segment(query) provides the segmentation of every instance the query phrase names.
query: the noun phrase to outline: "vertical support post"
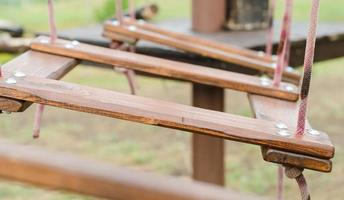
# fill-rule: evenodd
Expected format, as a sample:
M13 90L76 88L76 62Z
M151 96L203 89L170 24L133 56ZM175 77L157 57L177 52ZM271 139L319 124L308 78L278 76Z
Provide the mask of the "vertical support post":
M226 17L226 0L192 0L192 26L193 30L200 32L213 32L220 31L224 25Z
M224 144L224 139L216 138L204 135L194 134L192 139L193 151L192 157L193 161L193 178L196 180L224 186L225 182ZM219 111L224 111L224 89L217 87L193 83L193 106L203 108Z

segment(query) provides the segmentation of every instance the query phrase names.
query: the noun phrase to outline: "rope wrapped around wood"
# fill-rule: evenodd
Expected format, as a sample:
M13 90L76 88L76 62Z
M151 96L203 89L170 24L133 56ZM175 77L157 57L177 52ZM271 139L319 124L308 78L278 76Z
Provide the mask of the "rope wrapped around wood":
M131 94L135 95L136 93L136 88L138 88L138 86L137 82L135 78L135 71L130 69L128 69L118 66L114 66L114 70L118 72L123 73L127 78L131 93ZM133 44L127 44L120 41L112 41L110 45L110 48L117 49L125 51L134 52L136 51L136 42ZM122 0L115 0L116 13L116 17L120 25L123 23L123 17ZM135 7L134 0L129 0L129 16L130 16L132 20L136 20Z

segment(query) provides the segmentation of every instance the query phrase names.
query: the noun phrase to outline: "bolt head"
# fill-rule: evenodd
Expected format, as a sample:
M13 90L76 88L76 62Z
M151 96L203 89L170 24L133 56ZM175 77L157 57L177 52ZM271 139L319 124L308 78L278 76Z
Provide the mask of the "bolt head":
M279 122L281 123L276 123L275 126L276 128L281 129L288 129L287 125L283 123Z
M277 135L284 137L288 137L292 135L291 134L288 130L283 129L279 129L278 131L277 129Z
M112 25L116 26L120 25L119 21L115 20L113 22L112 20Z
M265 56L265 52L261 51L258 51L257 55L260 57L264 57Z
M64 47L68 49L70 49L74 48L74 45L70 44L65 44Z
M41 38L40 43L44 44L48 44L49 42L50 41L46 39L42 39Z
M260 80L261 85L264 86L270 86L271 84L271 80L265 77L262 77Z
M146 23L145 20L139 19L138 22L139 25L144 25Z
M317 136L320 135L320 132L316 130L312 129L307 129L307 133L313 136Z
M77 46L81 43L80 42L76 40L73 40L72 43L72 45Z
M5 82L8 84L15 84L18 82L13 78L8 78Z
M14 74L15 77L20 78L26 77L26 74L20 71L16 71Z
M294 91L294 87L290 85L287 85L283 88L287 91L290 92Z
M131 31L136 31L137 30L136 26L131 25L127 28Z

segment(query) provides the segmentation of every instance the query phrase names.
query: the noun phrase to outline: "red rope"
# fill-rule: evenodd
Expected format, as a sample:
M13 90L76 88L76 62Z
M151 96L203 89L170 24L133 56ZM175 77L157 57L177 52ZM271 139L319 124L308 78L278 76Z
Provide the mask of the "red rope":
M267 37L266 46L265 52L269 55L272 55L273 44L274 32L274 16L276 4L276 0L272 0L270 1L269 12L269 24Z
M299 135L303 135L305 130L305 126L307 107L307 102L309 91L312 72L313 63L314 59L314 55L316 39L316 34L318 18L318 13L320 1L318 0L313 0L312 5L311 16L309 30L308 34L305 54L304 65L304 72L300 95L301 101L299 105L299 109L297 125L297 129L296 133Z
M278 173L277 194L277 200L283 200L284 198L283 199L284 187L284 170L282 165L279 165L278 167L278 171L277 175Z
M115 7L116 13L116 17L119 23L122 24L123 20L123 15L122 4L122 0L115 0Z
M301 199L304 200L310 200L311 198L310 199L310 194L308 190L308 188L306 180L303 174L301 174L301 175L295 178L298 184L300 191L301 195Z
M129 0L129 14L131 19L133 20L137 19L136 18L135 3L134 0Z
M54 4L53 0L48 0L48 9L49 17L50 35L50 41L51 43L55 43L57 40L57 31L55 18L54 9ZM40 131L42 122L42 118L45 106L41 104L38 104L35 115L34 120L33 138L35 139L39 138L40 135Z
M278 58L277 61L277 67L276 67L274 76L273 85L278 88L282 79L282 75L285 65L285 58L287 50L287 45L288 37L290 29L291 22L291 16L292 10L293 0L286 0L285 3L285 10L283 20L282 28L280 38L280 42L277 53Z

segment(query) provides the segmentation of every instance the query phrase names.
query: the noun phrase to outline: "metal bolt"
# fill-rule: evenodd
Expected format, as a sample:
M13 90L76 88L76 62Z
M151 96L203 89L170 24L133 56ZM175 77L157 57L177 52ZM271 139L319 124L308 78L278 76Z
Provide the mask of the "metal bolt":
M138 19L138 24L140 25L144 25L146 22L144 20L140 19L139 21Z
M280 123L276 123L275 126L276 128L281 129L288 129L287 125L283 123L279 122Z
M74 45L70 44L65 44L64 47L68 49L74 48Z
M40 43L44 44L48 44L49 42L50 41L46 39L42 39L41 38Z
M257 53L259 57L264 57L265 55L266 54L262 51L258 51L258 53Z
M16 71L14 74L15 77L20 78L26 77L26 74L20 71Z
M264 86L270 86L271 84L271 80L267 78L263 77L260 79L260 82L263 87Z
M291 136L291 134L288 130L282 129L278 129L277 132L278 135L285 137Z
M293 91L294 91L294 87L290 85L286 85L284 88L285 90L290 92Z
M288 72L294 72L294 68L293 68L289 66L286 68L287 73Z
M76 40L73 40L72 43L72 45L77 46L81 43L80 42Z
M112 20L112 25L116 26L120 25L119 21L115 20L113 22Z
M127 28L131 31L136 31L137 30L136 26L131 25Z
M276 68L277 67L277 63L272 63L271 66L272 68Z
M312 129L307 129L307 133L311 135L316 136L320 135L320 132L316 130Z
M15 84L18 82L13 78L8 78L5 82L8 84Z

